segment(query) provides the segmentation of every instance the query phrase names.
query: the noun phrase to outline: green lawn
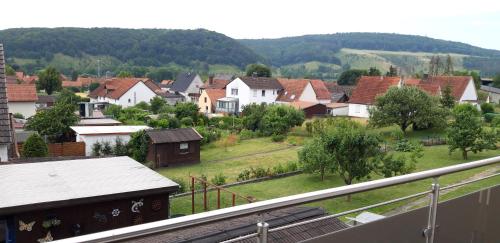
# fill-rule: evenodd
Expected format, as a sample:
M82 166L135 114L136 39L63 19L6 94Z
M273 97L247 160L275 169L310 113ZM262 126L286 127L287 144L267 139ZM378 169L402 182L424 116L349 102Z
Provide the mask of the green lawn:
M229 189L244 196L251 196L259 200L263 200L340 186L344 185L338 176L331 175L327 176L325 180L321 181L318 175L301 174L301 175L235 187ZM311 204L313 205L320 206L333 213L364 206L384 201L429 189L432 180L425 180L353 195L352 201L348 203L344 198L331 199ZM420 158L417 167L418 171L452 165L464 162L459 153L448 154L447 146L424 147L424 156ZM468 178L486 168L480 168L472 170L442 177L440 181L442 185L448 185ZM175 214L189 214L191 211L191 202L190 197L172 199L172 212ZM477 154L470 154L469 161L476 160L499 155L500 151L487 151ZM377 208L371 211L378 212L385 212L404 203L399 203ZM216 193L209 193L209 205L211 209L215 209L216 203ZM226 206L230 206L231 200L230 194L222 194L222 205ZM482 186L497 184L500 182L499 177L483 182ZM201 195L197 195L196 212L202 211L202 202ZM246 203L242 200L238 200L237 203ZM374 175L373 180L381 177Z
M199 176L205 174L210 180L215 174L222 173L228 177L226 182L234 182L241 171L250 167L255 167L260 166L266 168L272 167L280 163L283 165L289 161L297 161L297 153L298 147L289 147L287 143L283 142L279 143L273 142L268 138L258 138L243 141L226 149L219 147L212 146L201 150L201 163L197 164L168 168L163 168L157 171L161 174L169 178L181 179L187 182L190 175ZM285 150L273 151L279 149Z

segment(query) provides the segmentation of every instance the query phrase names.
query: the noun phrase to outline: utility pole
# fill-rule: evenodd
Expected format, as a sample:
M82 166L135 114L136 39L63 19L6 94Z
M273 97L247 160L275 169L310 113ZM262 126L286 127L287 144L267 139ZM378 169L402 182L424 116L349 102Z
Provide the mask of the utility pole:
M100 61L102 60L98 59L97 61L98 65L98 71L97 69L98 73L98 78L100 78Z

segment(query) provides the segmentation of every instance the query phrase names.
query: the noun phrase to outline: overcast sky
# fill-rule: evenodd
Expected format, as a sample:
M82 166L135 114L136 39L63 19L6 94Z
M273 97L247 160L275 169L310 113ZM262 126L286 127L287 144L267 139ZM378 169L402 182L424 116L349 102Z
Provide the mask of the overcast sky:
M496 0L453 1L447 0L418 0L414 1L394 0L345 0L339 1L323 0L161 0L2 0L0 7L0 29L23 27L103 27L189 29L203 28L219 32L234 38L271 38L309 34L318 34L342 32L385 32L423 35L436 38L463 42L482 47L500 50L500 1Z

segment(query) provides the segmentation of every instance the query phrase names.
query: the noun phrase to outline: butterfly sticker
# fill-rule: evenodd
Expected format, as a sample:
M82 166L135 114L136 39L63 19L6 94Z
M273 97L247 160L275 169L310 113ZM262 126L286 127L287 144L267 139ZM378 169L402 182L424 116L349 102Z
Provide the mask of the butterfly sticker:
M27 224L25 223L21 220L19 220L19 231L26 231L31 232L33 227L36 222L37 221L33 221Z
M48 242L53 241L53 238L50 231L48 231L47 235L43 238L38 239L37 241L40 243L44 243Z

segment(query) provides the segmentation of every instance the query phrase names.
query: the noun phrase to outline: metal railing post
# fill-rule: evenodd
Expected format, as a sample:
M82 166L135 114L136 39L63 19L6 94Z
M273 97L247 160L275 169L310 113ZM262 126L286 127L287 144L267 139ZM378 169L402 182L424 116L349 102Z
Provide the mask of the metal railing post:
M267 239L268 235L269 224L265 222L258 222L257 225L257 234L258 234L257 238L257 242L260 243L267 243Z
M432 185L432 191L430 195L429 214L428 221L428 225L424 233L426 240L427 243L432 243L434 242L436 226L437 209L439 196L440 186L438 182L438 177L434 177L434 181Z

